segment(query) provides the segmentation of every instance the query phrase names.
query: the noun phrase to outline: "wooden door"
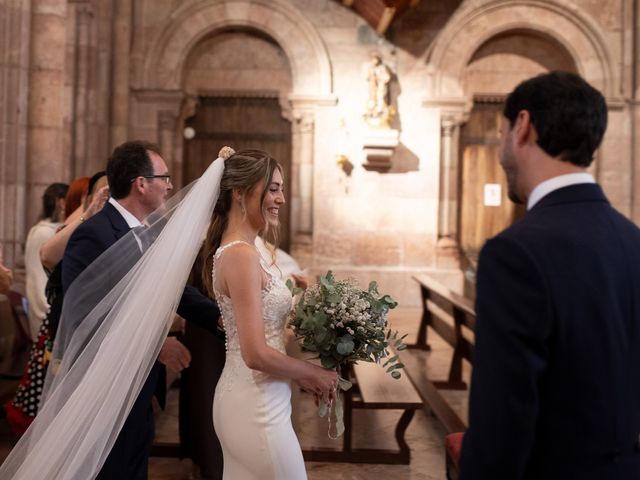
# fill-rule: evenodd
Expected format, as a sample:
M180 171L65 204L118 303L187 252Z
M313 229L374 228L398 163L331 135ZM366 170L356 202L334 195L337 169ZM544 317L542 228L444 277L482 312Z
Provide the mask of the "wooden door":
M518 218L523 215L525 210L522 205L516 205L508 199L506 177L499 163L499 146L500 142L499 129L503 106L502 102L494 100L476 102L470 116L461 133L461 184L460 223L459 227L461 248L467 268L475 269L479 252L487 239L492 237L510 225ZM495 184L500 186L499 205L485 205L485 185L495 192Z
M266 151L282 165L284 171L285 193L287 200L291 182L291 124L281 116L281 109L277 97L266 98L262 97L201 97L196 114L187 120L185 126L195 129L195 137L184 142L184 165L183 177L186 184L199 177L214 159L222 146L230 146L236 150L249 149L258 149ZM290 205L286 203L280 210L280 249L289 250Z

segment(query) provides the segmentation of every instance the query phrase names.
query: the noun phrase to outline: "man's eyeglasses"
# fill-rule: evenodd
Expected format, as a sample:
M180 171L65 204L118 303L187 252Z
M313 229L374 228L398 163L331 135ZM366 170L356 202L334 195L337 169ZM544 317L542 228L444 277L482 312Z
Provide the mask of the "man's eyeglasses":
M171 179L170 175L148 175L144 176L138 176L143 178L150 179L156 178L163 179L166 184L170 183ZM134 182L137 177L136 177L132 179L131 178L131 182Z

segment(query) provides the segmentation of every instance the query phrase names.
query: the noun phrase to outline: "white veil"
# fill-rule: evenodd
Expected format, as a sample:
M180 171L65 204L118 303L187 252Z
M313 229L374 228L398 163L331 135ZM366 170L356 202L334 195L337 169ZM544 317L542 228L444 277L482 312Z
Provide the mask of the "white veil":
M220 180L224 170L224 159L232 152L224 148L202 177L172 197L162 209L155 212L145 221L149 228L141 233L129 232L91 264L73 283L66 294L59 328L38 414L30 427L0 467L0 479L40 480L94 479L104 463L157 357L171 324L191 268L201 245L219 194ZM140 247L150 245L142 255Z

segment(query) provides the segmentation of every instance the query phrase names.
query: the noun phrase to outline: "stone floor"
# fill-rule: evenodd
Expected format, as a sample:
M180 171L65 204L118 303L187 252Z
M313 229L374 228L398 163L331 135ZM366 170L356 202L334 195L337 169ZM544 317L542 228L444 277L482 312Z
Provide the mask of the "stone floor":
M411 449L412 457L410 465L377 465L307 462L309 480L331 479L342 480L412 479L432 480L445 478L444 452L443 441L445 433L439 422L425 410L419 410L406 431L406 439ZM354 418L354 447L395 448L394 428L400 411L370 411L356 411ZM327 420L317 417L314 404L308 396L295 392L293 400L294 409L293 422L303 448L316 447L330 447L340 442L327 437ZM416 356L424 371L408 372L413 376L428 374L432 378L446 378L451 349L435 335L429 337L432 348L431 353L411 351L404 354ZM151 458L149 480L185 480L196 478L190 460ZM159 441L168 442L177 441L178 391L170 390L168 409L157 417L157 435ZM411 342L417 331L421 312L417 309L398 309L391 312L390 319L393 328L409 335L405 341ZM466 419L467 393L450 391L445 396L461 417ZM5 458L13 443L4 421L0 419L0 460ZM0 379L0 396L15 387L15 382ZM465 374L468 380L469 370L467 364Z

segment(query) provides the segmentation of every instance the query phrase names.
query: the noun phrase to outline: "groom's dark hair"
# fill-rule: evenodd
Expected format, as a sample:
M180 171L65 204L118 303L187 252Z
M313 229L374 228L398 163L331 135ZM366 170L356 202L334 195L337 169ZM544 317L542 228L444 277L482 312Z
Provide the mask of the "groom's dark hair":
M128 141L115 148L108 161L106 171L109 188L111 196L116 200L124 198L128 196L131 190L132 181L140 176L150 176L154 174L152 163L147 152L152 151L161 156L159 148L155 145L149 142L141 141Z
M503 113L512 129L521 110L529 111L530 118L537 134L537 144L549 155L579 166L586 167L590 165L595 151L600 144L607 126L607 106L603 95L577 74L566 72L555 71L534 77L523 82L507 97Z

